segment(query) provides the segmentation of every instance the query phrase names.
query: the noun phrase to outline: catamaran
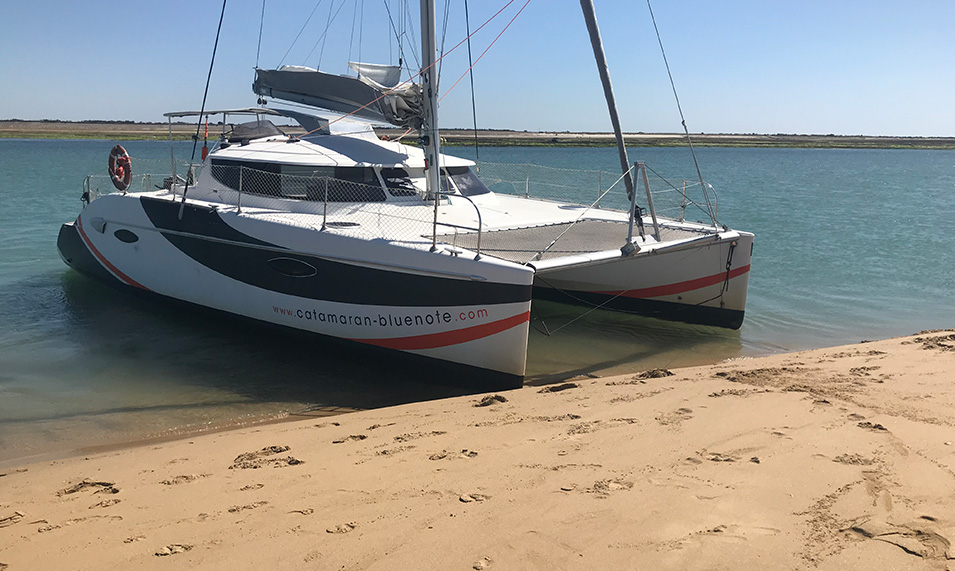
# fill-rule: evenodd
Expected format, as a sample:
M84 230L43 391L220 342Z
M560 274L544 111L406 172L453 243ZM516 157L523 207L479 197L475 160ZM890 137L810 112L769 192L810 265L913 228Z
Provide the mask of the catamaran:
M621 152L622 176L601 194L626 191L625 208L615 209L580 203L584 188L574 200L531 197L529 182L501 175L482 165L481 178L473 161L442 154L438 122L434 1L421 0L422 64L415 81L400 81L400 67L352 63L358 77L338 76L299 66L256 71L255 94L417 130L420 147L379 138L367 121L272 107L168 113L171 134L174 118L221 116L224 132L202 163L162 178L161 189L145 176L137 191L129 159L120 147L110 154L110 175L116 191L102 194L93 176L85 180L83 211L59 230L58 249L68 266L106 283L307 332L448 363L497 386L520 386L524 378L532 299L543 298L738 329L744 317L753 235L711 221L691 223L682 216L657 215L644 163L627 161L590 0L581 0L607 95ZM295 119L307 134L291 137L274 124L275 118Z

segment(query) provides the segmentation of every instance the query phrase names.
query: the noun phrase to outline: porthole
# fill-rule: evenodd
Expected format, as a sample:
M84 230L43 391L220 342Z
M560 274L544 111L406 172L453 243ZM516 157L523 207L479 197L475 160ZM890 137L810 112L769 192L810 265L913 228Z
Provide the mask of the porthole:
M275 271L287 276L294 277L310 277L316 275L319 271L313 266L300 260L286 257L279 257L268 260L268 265Z
M119 240L125 243L134 243L138 241L139 237L134 233L128 230L124 229L119 229L114 232L114 236Z

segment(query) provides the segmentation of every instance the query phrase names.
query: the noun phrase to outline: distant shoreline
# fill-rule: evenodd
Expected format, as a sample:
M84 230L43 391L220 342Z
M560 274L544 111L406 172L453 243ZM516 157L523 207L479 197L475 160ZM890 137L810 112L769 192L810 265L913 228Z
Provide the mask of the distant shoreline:
M911 137L778 134L691 134L694 146L751 147L909 149L955 149L955 137ZM4 120L0 122L0 138L87 139L130 140L168 140L170 135L168 123L36 121ZM476 139L479 146L599 147L615 145L612 133L534 132L502 130L478 130L476 138L473 130L461 129L442 130L442 138L447 146L471 146ZM685 147L687 143L684 134L668 133L628 133L623 136L628 146L659 147ZM177 123L172 125L172 139L177 140L190 140L195 133L196 125ZM375 129L379 134L393 139L401 135L402 129ZM303 134L301 127L281 126L289 134ZM209 125L209 138L214 139L217 135L218 126ZM405 140L414 144L415 136L408 136Z

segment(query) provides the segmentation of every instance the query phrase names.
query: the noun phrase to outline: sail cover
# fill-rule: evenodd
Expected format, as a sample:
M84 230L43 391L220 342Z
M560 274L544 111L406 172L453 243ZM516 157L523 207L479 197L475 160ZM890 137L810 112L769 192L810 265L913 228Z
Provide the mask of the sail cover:
M400 67L350 62L351 67L363 75L358 78L322 72L311 68L298 66L284 66L275 70L256 69L256 78L253 84L253 91L257 94L384 122L403 127L419 128L421 123L421 91L419 86L409 81L400 84Z

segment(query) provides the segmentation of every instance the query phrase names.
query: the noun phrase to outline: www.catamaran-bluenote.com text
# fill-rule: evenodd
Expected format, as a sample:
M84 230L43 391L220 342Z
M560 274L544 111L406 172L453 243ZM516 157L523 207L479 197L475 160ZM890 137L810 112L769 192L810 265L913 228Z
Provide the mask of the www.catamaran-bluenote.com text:
M437 325L461 321L482 320L488 318L488 310L482 309L454 312L436 310L428 313L408 314L377 313L373 316L352 315L345 313L320 312L316 310L294 309L272 306L273 311L278 314L309 321L342 325L391 327Z

